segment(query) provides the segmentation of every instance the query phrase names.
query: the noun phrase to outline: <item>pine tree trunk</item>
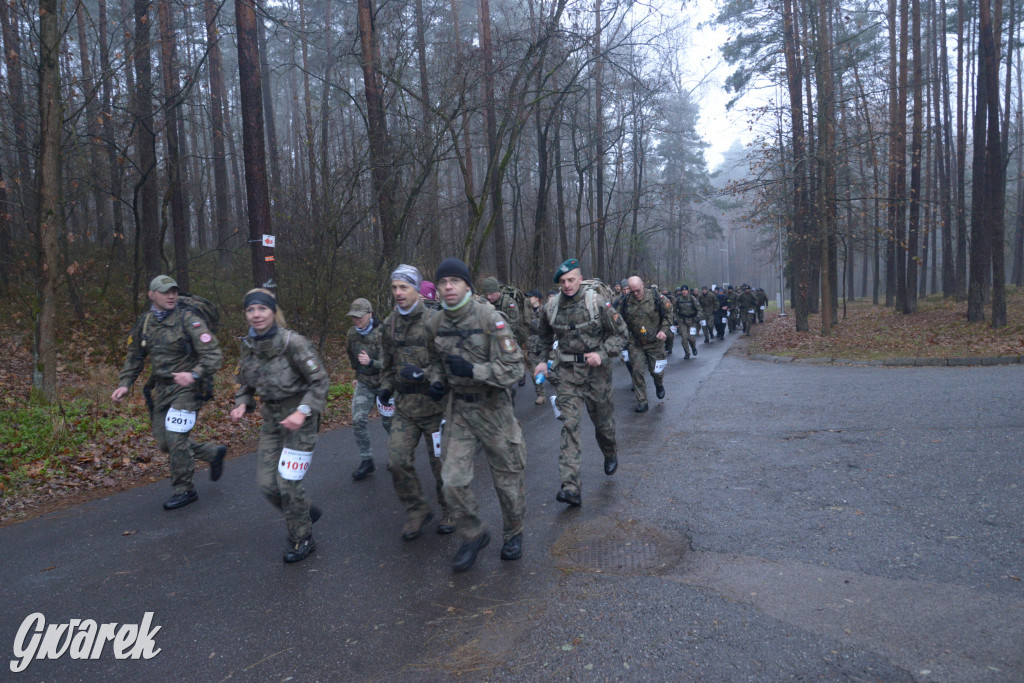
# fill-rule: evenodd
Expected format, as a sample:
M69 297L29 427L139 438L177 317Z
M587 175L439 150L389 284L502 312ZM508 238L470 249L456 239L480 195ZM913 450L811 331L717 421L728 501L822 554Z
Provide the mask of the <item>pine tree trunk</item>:
M262 245L262 234L273 234L270 216L270 204L266 173L261 82L256 9L253 0L235 0L239 79L241 98L243 148L250 245L251 249L253 280L255 287L275 288L273 250Z
M63 230L61 186L61 143L63 112L60 73L61 38L57 0L39 0L39 105L40 127L38 167L38 189L39 209L36 227L37 243L37 310L34 351L33 390L41 391L49 403L57 399L56 372L56 285L58 274L61 270L59 266L58 236Z

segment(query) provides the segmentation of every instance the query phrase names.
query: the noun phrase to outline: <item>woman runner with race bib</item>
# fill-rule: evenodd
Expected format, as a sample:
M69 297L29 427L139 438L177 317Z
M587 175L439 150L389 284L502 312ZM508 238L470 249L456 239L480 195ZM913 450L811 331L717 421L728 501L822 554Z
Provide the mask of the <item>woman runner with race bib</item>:
M320 517L320 510L308 503L302 482L310 466L318 432L320 416L325 406L329 385L329 378L313 345L304 337L286 328L283 316L272 293L264 289L253 289L245 295L244 307L249 333L242 339L235 407L229 415L234 422L255 407L255 394L260 396L262 421L257 458L257 479L260 491L270 503L284 512L290 540L283 562L291 563L303 560L317 547L312 535L312 524Z

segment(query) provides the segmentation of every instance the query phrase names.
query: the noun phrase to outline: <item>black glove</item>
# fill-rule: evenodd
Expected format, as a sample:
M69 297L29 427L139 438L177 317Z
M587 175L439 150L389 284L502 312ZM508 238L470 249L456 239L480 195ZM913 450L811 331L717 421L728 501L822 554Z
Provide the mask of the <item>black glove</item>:
M438 401L442 399L446 392L444 385L439 381L435 381L428 387L428 394L433 400Z
M419 367L409 363L405 363L399 372L401 378L411 381L418 381L424 378L424 371Z
M378 393L377 397L382 405L387 405L392 398L392 391L387 389L383 389Z
M473 364L461 357L453 355L447 355L445 361L450 373L455 376L472 378L473 374Z
M523 377L521 377L518 383L518 386L521 387L525 386L526 378L526 374L524 373Z

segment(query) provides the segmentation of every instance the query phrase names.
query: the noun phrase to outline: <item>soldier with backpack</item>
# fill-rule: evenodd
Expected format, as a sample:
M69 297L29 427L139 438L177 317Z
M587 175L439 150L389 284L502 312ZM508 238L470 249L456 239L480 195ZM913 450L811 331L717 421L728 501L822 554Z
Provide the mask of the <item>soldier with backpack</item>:
M444 498L452 511L462 544L453 559L453 571L466 571L472 567L478 554L489 542L490 536L483 522L472 486L475 453L482 448L490 471L503 518L501 560L514 561L522 557L523 523L526 508L524 470L526 462L526 450L521 427L513 412L511 390L523 373L523 356L506 319L490 306L474 297L469 269L460 259L449 257L438 266L435 279L441 298L443 312L428 321L427 344L430 360L443 365L445 386L448 391L442 440L443 463L442 472Z
M562 422L559 461L560 488L555 499L571 506L581 506L581 421L584 404L594 425L597 442L603 454L605 475L614 475L618 465L612 390L612 360L624 348L626 341L626 326L611 304L612 291L600 281L583 279L579 263L575 258L561 263L554 277L562 292L551 299L543 306L538 326L538 353L542 358L553 357L553 372L557 378L555 403ZM534 375L548 376L547 362L541 362L533 369ZM555 340L559 346L552 356Z
M300 562L317 548L312 535L312 526L321 516L320 510L309 503L302 482L310 467L320 425L320 417L326 405L329 386L329 377L313 344L303 336L285 327L284 317L272 292L265 289L252 289L243 298L243 308L250 330L241 342L234 409L228 414L234 422L255 408L258 395L262 419L257 456L256 468L259 491L269 503L284 513L290 544L283 558L285 563Z
M210 462L211 480L216 481L222 476L226 446L210 443L197 443L190 438L200 407L212 397L213 376L222 365L223 357L213 330L217 321L216 308L204 299L180 294L176 281L168 275L159 275L151 281L148 294L152 306L136 322L128 338L127 359L119 375L119 385L111 395L113 402L121 401L142 371L146 357L150 359L151 375L143 390L150 413L153 435L162 451L168 454L173 495L163 505L165 510L178 509L199 500L192 481L196 458Z
M653 378L658 399L663 399L665 395L663 377L666 360L664 343L672 323L673 313L671 304L655 290L646 288L641 278L633 276L628 279L629 293L622 300L619 311L629 332L629 357L637 412L648 411L645 371L649 370Z

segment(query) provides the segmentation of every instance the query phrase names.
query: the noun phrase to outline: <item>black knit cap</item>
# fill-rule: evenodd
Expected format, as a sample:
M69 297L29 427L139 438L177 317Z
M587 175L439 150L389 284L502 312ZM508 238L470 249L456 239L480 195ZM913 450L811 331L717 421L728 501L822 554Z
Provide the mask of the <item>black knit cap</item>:
M437 269L435 276L435 282L439 282L443 277L457 277L463 279L468 285L472 286L472 281L469 269L463 261L454 257L448 257L441 262Z

